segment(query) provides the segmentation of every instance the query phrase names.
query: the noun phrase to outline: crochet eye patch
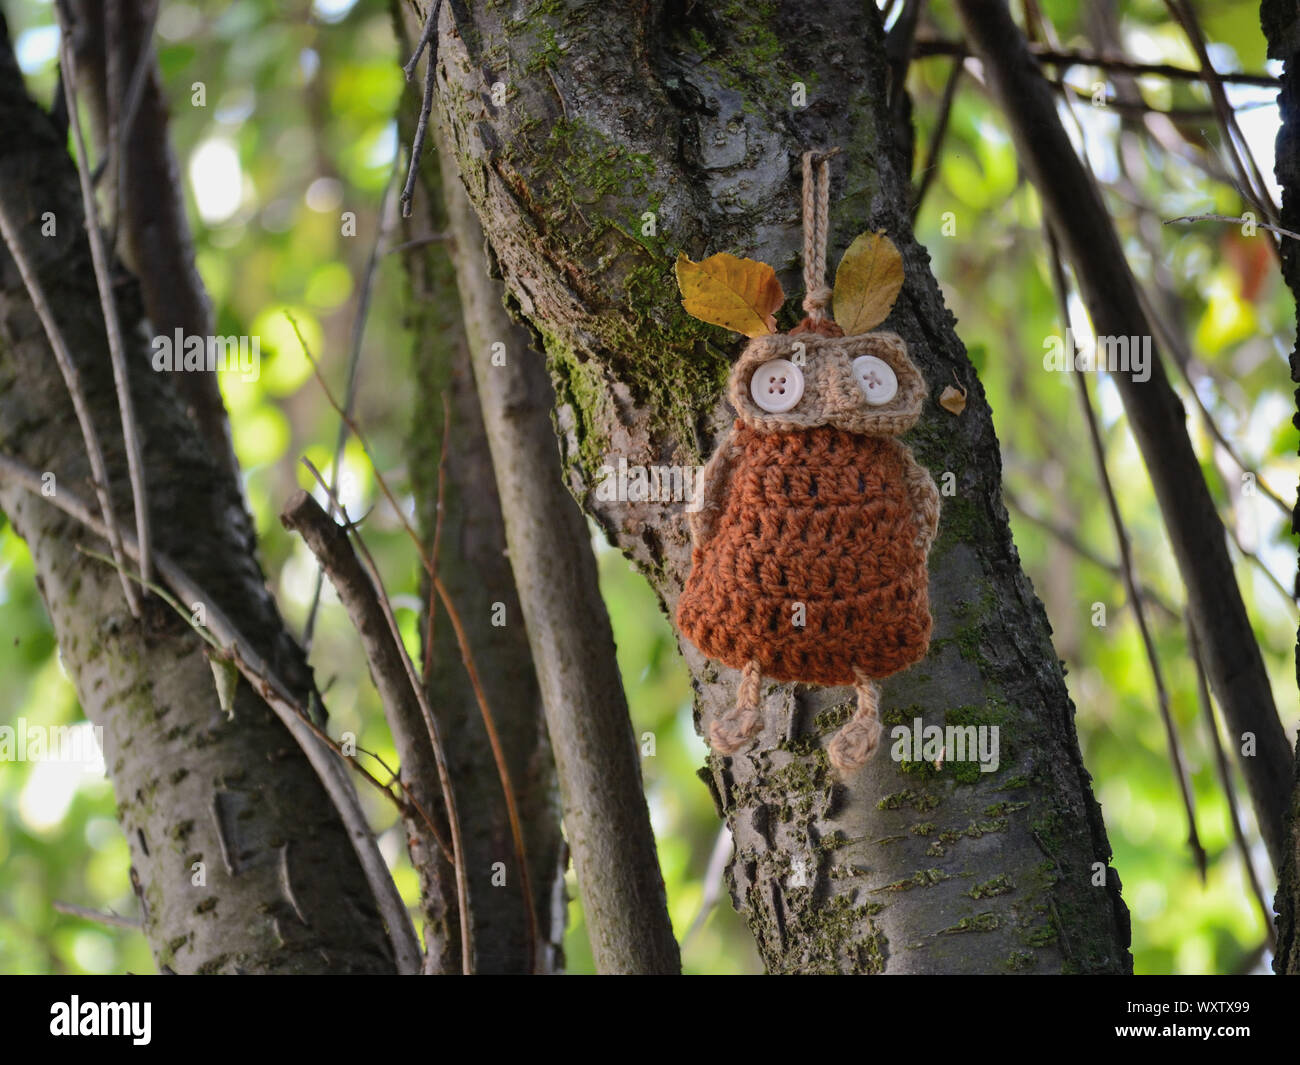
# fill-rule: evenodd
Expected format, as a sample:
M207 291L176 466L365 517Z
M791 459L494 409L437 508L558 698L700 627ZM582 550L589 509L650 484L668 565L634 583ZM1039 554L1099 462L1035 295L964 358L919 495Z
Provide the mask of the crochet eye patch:
M872 330L888 316L902 284L902 257L883 234L865 234L853 242L839 265L834 292L823 284L829 176L825 157L807 153L803 158L805 319L788 334L776 333L774 314L785 299L774 271L765 264L721 254L697 263L679 257L678 278L686 310L700 319L744 333L751 338L731 372L727 393L737 418L705 467L702 505L690 515L693 565L676 609L678 628L704 654L741 673L736 702L709 727L709 744L720 754L733 755L762 731L761 679L855 687L858 709L829 744L829 759L842 775L863 767L880 744L877 681L923 659L930 643L927 556L937 531L940 499L932 478L897 438L917 421L928 390L897 334ZM825 313L833 295L838 324Z

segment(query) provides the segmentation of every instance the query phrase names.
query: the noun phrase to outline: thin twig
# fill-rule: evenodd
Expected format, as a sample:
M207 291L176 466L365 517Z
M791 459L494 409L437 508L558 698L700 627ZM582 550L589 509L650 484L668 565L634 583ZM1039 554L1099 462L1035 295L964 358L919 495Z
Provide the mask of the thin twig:
M1173 80L1204 81L1204 75L1202 71L1166 63L1150 63L1137 61L1121 56L1106 56L1095 53L1046 46L1031 42L1028 50L1041 62L1061 66L1083 66L1137 75L1153 75ZM929 37L918 37L914 44L913 57L920 58L939 56L965 57L970 54L963 41ZM1280 79L1268 74L1220 73L1218 77L1220 81L1275 89L1280 88Z
M702 928L721 897L726 866L733 850L733 838L729 826L724 823L720 828L715 840L703 880L703 889L699 906L695 917L681 940L681 949L684 953L689 944Z
M389 714L397 714L405 704L399 705L405 692L406 678L395 658L395 649L380 639L375 630L383 628L383 640L387 640L387 628L381 617L376 592L343 535L343 551L326 537L338 528L311 497L303 493L286 505L280 520L288 528L299 533L322 567L330 576L351 617L370 666L371 676ZM452 853L435 824L426 817L426 823L448 860L452 862ZM403 781L402 786L416 809L420 805ZM401 725L390 717L390 728L396 735L400 732ZM303 463L316 475L316 468L305 458ZM377 755L372 755L391 774L391 770ZM313 511L320 515L320 521L313 521Z
M217 658L236 665L249 683L265 700L280 699L286 708L292 711L314 735L342 760L348 763L362 778L390 801L403 817L413 812L421 817L446 855L450 853L446 843L433 821L403 781L396 781L406 794L407 805L393 793L391 787L380 781L352 755L346 753L340 744L321 729L297 700L284 694L288 689L284 682L263 672L253 672L247 663L251 655L247 642L237 636L227 647L211 631L193 621L191 611L187 610L163 584L151 583L145 586L162 600L197 633L212 650L208 658ZM111 558L81 545L77 545L78 552L115 568L115 564ZM358 751L373 757L391 773L381 758L359 747ZM281 686L284 691L277 692L269 687L270 680ZM137 574L127 574L134 580L140 580Z
M1141 124L1142 133L1167 154L1182 160L1198 170L1211 181L1232 187L1232 179L1216 154L1190 145L1171 117L1167 118L1156 112L1144 118ZM1171 111L1164 114L1170 116L1175 114Z
M352 323L345 395L345 408L350 414L354 407L362 346L384 231L388 205L397 172L394 168L381 199L375 236L369 251L363 274L357 310ZM348 432L347 423L340 420L331 466L329 511L333 512L334 506L332 501L338 490L342 459ZM324 575L323 570L318 568L312 597L303 633L303 652L310 652L320 600Z
M103 153L92 172L92 184L97 190L102 176L106 171L114 145L118 137L117 131L120 107L123 101L121 61L122 57L118 36L123 32L121 9L121 0L104 0L101 26L103 35L102 48L105 87L104 100L106 131ZM58 5L67 15L66 0L58 0ZM109 246L115 248L117 243L113 241Z
M142 583L147 585L152 579L152 546L143 451L128 378L125 350L112 282L109 258L103 241L77 101L77 75L68 26L64 22L61 52L63 83L76 150L76 161L93 267L100 298L122 428L129 477L132 490Z
M1075 377L1099 479L1111 519L1119 552L1123 578L1151 672L1161 718L1165 729L1169 752L1187 818L1188 842L1202 880L1206 877L1207 858L1197 830L1194 803L1156 647L1149 628L1130 549L1130 543L1106 464L1105 449L1088 389L1086 374L1076 373ZM1069 324L1068 288L1057 242L1049 228L1047 235L1050 264L1063 327Z
M1198 697L1215 757L1216 767L1227 805L1233 834L1251 891L1262 916L1270 949L1276 946L1276 935L1273 925L1272 912L1254 868L1249 845L1242 826L1234 788L1231 769L1222 744L1202 660L1202 653L1192 620L1189 615L1186 620L1188 643L1195 668Z
M465 851L459 814L450 780L450 772L443 757L439 757L439 773L445 780L444 801L447 806L448 821L452 835L453 861L457 881L462 957L462 972L467 975L474 973L474 960ZM440 753L443 749L436 721L428 697L402 640L400 629L383 585L382 578L374 559L360 535L354 537L366 560L394 641L398 646L408 679L422 710L436 754ZM348 520L346 508L339 504L345 524Z
M175 610L180 607L179 599L206 604L206 629L194 626L206 643L228 656L289 731L307 757L340 816L387 928L399 973L418 973L420 966L420 952L410 917L391 877L342 762L329 755L339 753L336 746L311 721L286 682L282 680L211 597L189 575L186 570L161 551L154 555L155 568L178 598L166 597ZM0 474L65 513L99 536L107 538L107 524L94 516L72 489L63 489L51 496L43 495L40 474L13 456L0 454ZM138 547L131 533L122 533L122 549L138 560ZM133 579L124 564L104 558L124 580ZM351 758L346 760L391 796L389 792Z
M1107 110L1121 115L1136 116L1161 116L1173 121L1184 122L1201 122L1218 117L1213 107L1172 107L1167 109L1154 106L1141 99L1127 100L1108 93L1100 102ZM1046 81L1067 100L1074 99L1097 107L1098 101L1093 90L1074 85L1060 78L1053 79L1044 77Z
M0 203L0 232L17 267L52 349L69 393L84 441L92 473L92 482L103 518L103 528L114 559L122 567L119 572L127 604L133 617L140 618L140 606L135 587L126 575L122 536L113 509L109 493L109 479L103 454L81 385L80 374L74 362L42 288L4 205Z
M450 861L450 852L447 844L436 825L403 781L395 779L406 795L407 805L391 791L391 786L380 781L352 755L346 753L339 742L335 740L313 721L309 712L297 700L290 700L289 706L315 735L341 759L350 764L358 774L388 799L403 817L415 813L421 817ZM197 633L212 650L210 657L238 665L248 654L248 649L238 641L227 647L205 627L194 622L191 611L185 608L165 586L156 582L144 586L163 601ZM113 567L116 565L111 558L79 544L77 548L79 553ZM260 692L265 688L267 679L264 675L247 676L247 680ZM392 775L392 771L380 757L358 746L357 750L375 759ZM139 580L138 575L128 574L135 580Z
M1233 544L1242 557L1252 564L1264 577L1267 582L1290 606L1294 612L1300 605L1300 601L1294 593L1288 590L1278 577L1270 570L1258 553L1244 546L1235 526L1235 522L1228 522L1226 526Z
M428 123L436 90L436 72L438 53L437 24L442 0L432 1L419 41L411 58L403 68L407 82L413 77L419 58L427 46L428 54L421 105L411 151L408 174L400 197L401 213L403 217L410 217L419 162L427 135Z
M152 70L153 54L152 37L161 5L161 0L150 6L140 37L141 47L127 90L127 94L119 117L117 147L118 190L124 185L124 161L126 157L125 146ZM120 191L117 195L120 208ZM120 217L120 209L114 218Z
M109 926L137 931L141 931L142 923L139 919L122 916L111 911L103 911L60 900L53 900L51 906L56 912Z
M281 524L302 537L337 591L362 646L406 775L429 800L439 788L446 807L452 845L449 851L437 831L433 831L452 874L461 939L462 971L467 971L462 960L472 948L472 934L463 928L470 918L470 902L461 832L449 773L428 735L420 703L408 680L400 637L387 623L392 610L382 601L384 593L363 565L349 538L350 532L360 538L353 525L340 525L308 492L299 489L281 512ZM445 938L435 923L452 886L439 867L435 853L418 824L412 824L408 810L407 833L412 860L421 878L421 891L426 905L426 971L444 971L447 963L442 942ZM329 488L314 465L304 458L304 463L327 492ZM389 771L395 780L402 777Z
M409 240L387 248L383 252L384 256L425 246L429 244L444 242L449 239L449 235L444 232L430 234Z
M442 396L444 420L437 472L437 489L435 507L435 529L430 554L435 577L440 563L440 551L444 520L444 507L446 472L446 461L451 412L447 390L443 389ZM429 588L429 598L426 614L425 654L423 665L423 678L426 685L430 680L431 674L437 604L436 587L431 578Z
M1149 321L1154 327L1159 341L1171 349L1174 355L1172 361L1187 386L1187 392L1198 411L1206 429L1217 443L1241 471L1253 473L1260 492L1276 506L1286 520L1290 520L1292 508L1241 456L1235 445L1220 428L1216 419L1202 399L1191 372L1194 366L1222 392L1221 384L1207 368L1195 358L1182 331L1177 330L1151 298L1144 287L1138 284L1138 295Z
M954 61L945 84L934 128L927 148L927 152L912 206L912 217L914 222L918 215L926 194L937 172L939 158L947 132L952 108L964 65L964 60L959 58Z
M1184 216L1163 220L1162 224L1167 225L1180 222L1213 221L1244 225L1252 225L1257 228L1267 230L1292 239L1300 240L1300 234L1288 229L1263 221L1258 221L1254 219L1215 214L1201 214Z
M1217 444L1241 471L1251 473L1261 494L1277 507L1285 519L1290 520L1292 507L1241 456L1236 446L1222 430L1203 398L1191 372L1196 368L1200 376L1210 380L1221 393L1221 384L1204 364L1195 358L1183 332L1172 323L1162 307L1152 297L1145 285L1135 279L1137 293L1148 320L1155 329L1157 342L1169 348L1175 357L1171 360L1187 387L1187 394L1196 408L1205 427ZM1230 528L1230 532L1240 552L1259 567L1269 581L1295 606L1295 601L1258 556L1244 548L1234 530ZM1122 198L1143 217L1156 217L1156 212L1141 198L1140 191L1129 180L1135 196ZM1163 225L1184 221L1211 220L1244 224L1253 220L1216 215L1201 215L1162 220ZM1138 232L1154 261L1158 261L1158 255L1139 224ZM1253 223L1262 227L1266 223Z
M1243 186L1242 192L1256 207L1265 221L1276 223L1277 211L1262 175L1237 122L1233 108L1227 98L1222 79L1213 65L1194 8L1185 0L1165 0L1165 5L1183 29L1197 56L1204 82L1208 90L1224 135L1231 163L1236 170ZM1274 253L1280 257L1280 250L1275 240L1268 242Z
M392 493L375 460L365 436L350 415L343 410L325 380L315 359L298 330L296 321L286 312L288 318L298 335L302 348L329 403L347 423L370 462L377 483L415 548L416 555L424 567L448 614L456 635L461 656L483 720L503 791L516 857L520 868L521 888L525 893L530 943L534 942L538 925L516 795L493 716L480 682L474 658L458 612L445 586L437 574L437 568L429 557L418 535ZM427 702L422 686L416 691L423 703Z
M520 884L525 903L527 949L531 970L535 966L538 925L518 803L498 731L492 714L488 706L464 626L443 582L431 573L430 578L438 592L453 628L465 667L478 703L501 784L517 860L520 871Z
M545 68L561 107L562 115L566 122L569 121L569 114L566 102L561 91L553 70L549 64Z
M413 78L418 62L427 46L432 45L436 50L436 39L438 15L440 0L436 0L429 9L422 27L421 35L411 56L402 68L407 83Z
M884 51L889 73L887 92L888 108L896 124L904 120L905 84L918 23L926 0L904 0L904 6L897 19L885 35Z
M1122 568L1116 563L1105 558L1087 546L1068 528L1056 524L1031 511L1004 484L1003 497L1006 503L1024 519L1050 535L1075 555L1119 579L1123 577ZM1156 608L1169 620L1178 621L1184 617L1185 612L1172 604L1148 585L1140 585L1139 592L1142 598Z

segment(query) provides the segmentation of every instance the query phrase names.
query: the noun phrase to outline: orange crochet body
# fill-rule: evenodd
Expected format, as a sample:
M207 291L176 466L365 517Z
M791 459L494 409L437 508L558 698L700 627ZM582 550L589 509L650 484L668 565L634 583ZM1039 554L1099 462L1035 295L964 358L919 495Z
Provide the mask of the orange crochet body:
M737 456L720 491L720 508L710 537L693 547L692 569L677 607L678 627L704 654L737 670L756 659L765 677L833 686L855 684L855 670L882 679L925 657L931 632L925 551L917 542L916 510L906 488L903 446L894 438L849 433L827 426L791 432L756 432L737 421L730 446ZM804 626L794 624L798 603L804 604Z

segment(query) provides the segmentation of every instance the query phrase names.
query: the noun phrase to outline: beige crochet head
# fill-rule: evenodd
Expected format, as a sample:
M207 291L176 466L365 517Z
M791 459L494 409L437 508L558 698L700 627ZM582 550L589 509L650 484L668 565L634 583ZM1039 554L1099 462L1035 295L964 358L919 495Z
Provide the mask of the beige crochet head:
M792 335L772 334L752 339L731 371L727 395L741 422L759 432L786 432L826 425L863 435L896 436L908 431L919 418L928 390L923 377L909 357L903 339L891 332L875 332L852 336L824 336L809 332ZM771 413L760 408L752 396L751 385L755 372L773 360L784 359L798 369L804 391L796 406L782 413ZM853 362L861 356L872 356L886 363L897 379L897 390L890 402L872 406L854 376Z

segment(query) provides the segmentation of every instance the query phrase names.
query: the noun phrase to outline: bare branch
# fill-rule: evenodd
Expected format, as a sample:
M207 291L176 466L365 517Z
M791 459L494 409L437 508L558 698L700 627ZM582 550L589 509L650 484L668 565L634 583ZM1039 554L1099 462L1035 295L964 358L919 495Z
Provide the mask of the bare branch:
M89 103L104 150L103 162L114 174L112 238L108 246L139 279L147 317L156 334L170 336L178 329L188 336L208 337L213 331L213 312L195 263L193 240L186 212L181 169L170 144L168 104L162 92L152 38L158 3L153 0L115 0L121 24L109 25L107 7L97 0L69 0L66 6L74 11L76 32L70 39L81 75L80 98ZM208 447L237 485L241 483L228 420L215 371L176 374L175 386ZM108 82L121 82L128 71L131 78L124 102Z
M427 61L422 100L412 146L407 177L401 193L400 202L402 216L409 218L420 159L427 136L429 120L436 90L436 75L438 52L438 21L442 0L432 0L427 17L414 53L403 69L407 82L411 80L421 55L427 47L429 53Z
M705 872L700 903L696 915L681 940L681 948L684 952L697 933L701 930L721 897L723 888L725 871L734 846L734 841L729 827L724 823L719 829Z
M438 460L434 534L429 554L432 565L432 575L436 576L438 571L445 510L446 467L447 449L451 418L450 400L446 389L441 394L443 409L443 429ZM427 612L423 674L427 682L431 674L437 606L436 598L437 590L431 579Z
M113 288L108 254L104 244L88 162L86 144L78 111L76 66L69 38L69 29L65 20L62 24L61 59L64 91L76 148L76 162L83 203L84 219L105 326L123 434L129 476L132 489L142 584L147 584L152 578L151 555L152 551L147 492L142 446L128 378L124 343Z
M427 827L444 852L449 855L449 848L433 821L415 796L401 779L396 777L380 756L359 746L355 750L374 759L388 772L405 794L405 801L392 793L390 784L380 781L362 765L354 755L345 752L340 744L321 729L298 701L291 707L304 721L314 734L392 804L403 817L416 814ZM195 623L190 613L165 586L154 582L144 586L168 605L213 651L208 657L236 663L240 654L238 645L227 648L204 627ZM82 554L116 568L114 561L109 557L78 544L76 549ZM258 676L255 686L261 694L266 680ZM140 577L127 573L137 582Z
M119 571L127 604L133 617L140 618L140 608L136 590L126 575L122 536L113 510L109 492L109 479L103 454L80 382L80 376L35 273L5 208L0 203L0 232L15 263L51 346L72 401L91 467L93 484L103 518L104 533L114 558L123 568Z
M1213 221L1244 225L1251 225L1257 228L1267 230L1292 239L1300 240L1300 235L1292 231L1279 226L1249 218L1214 214L1200 214L1183 216L1164 220L1162 224L1167 225L1180 222Z
M1284 518L1291 518L1291 506L1284 501L1240 454L1235 444L1223 432L1201 396L1192 370L1213 383L1218 391L1223 392L1222 384L1204 363L1195 358L1185 334L1154 301L1143 286L1138 284L1138 292L1144 311L1156 332L1158 342L1168 347L1173 355L1173 362L1187 386L1187 392L1197 410L1206 429L1216 442L1241 471L1255 473L1256 484L1262 495L1276 506Z
M431 244L444 242L448 239L448 235L444 233L434 233L403 242L384 249L383 255L393 254L417 248Z
M110 911L106 912L60 900L53 900L51 906L56 912L94 922L103 925L137 931L141 930L142 924L139 919L126 917Z
M114 203L108 247L115 249L123 214L123 190L126 179L126 146L155 59L152 42L154 28L161 5L161 0L150 5L144 0L147 11L143 30L139 37L141 44L126 91L122 95L120 82L122 61L125 56L121 34L121 0L114 0L105 10L105 28L110 35L105 43L106 90L105 101L108 114L108 128L103 155L92 174L92 184L97 186L103 174L111 164L115 173L112 189Z
M420 722L419 708L408 686L372 583L349 545L346 532L335 523L305 491L299 490L283 508L280 518L284 527L299 534L329 577L348 613L366 656L403 764L410 776L414 766L411 722ZM430 825L436 840L450 861L451 853L435 827Z
M364 649L405 771L418 785L423 784L424 764L431 755L448 811L454 810L454 801L447 803L451 785L440 743L433 745L436 727L426 735L421 705L410 685L401 657L401 647L390 627L376 587L364 569L348 541L347 532L338 525L305 490L298 491L281 512L281 522L287 529L299 533L338 593ZM448 856L454 868L457 883L459 919L462 926L469 924L469 903L457 825L452 827L452 848ZM426 886L432 881L428 869L418 869L426 878ZM462 950L467 949L464 927L462 931Z
M1300 602L1295 593L1289 591L1278 577L1269 569L1267 565L1257 552L1248 548L1244 545L1238 532L1234 525L1229 524L1228 529L1230 537L1234 546L1244 559L1252 564L1261 574L1269 585L1287 602L1294 612Z
M460 821L437 722L426 694L403 643L399 627L384 588L378 568L363 539L357 534L356 539L366 561L377 595L377 599L411 689L414 693L426 725L438 765L451 835L453 860L457 881L463 974L473 974L474 961L467 877L464 860L464 846ZM345 523L349 522L346 508L340 503L339 508Z
M1150 116L1159 116L1171 121L1176 120L1183 122L1204 121L1216 118L1216 113L1212 107L1180 107L1165 109L1149 104L1141 99L1125 99L1109 93L1104 98L1105 109L1121 115L1141 117ZM1060 78L1048 79L1050 84L1068 100L1072 99L1092 105L1097 101L1092 90L1070 84ZM1229 177L1228 182L1235 189L1235 185Z
M1277 223L1277 209L1236 119L1233 107L1228 100L1223 85L1223 80L1212 63L1194 8L1185 0L1165 0L1165 5L1178 23L1182 26L1198 58L1204 83L1207 87L1223 133L1230 160L1241 182L1243 195L1253 203L1265 220L1271 223ZM1276 242L1270 241L1270 246L1276 255L1280 253Z
M1230 766L1225 754L1205 675L1200 645L1193 625L1189 617L1186 621L1186 633L1196 673L1198 699L1205 721L1207 733L1214 751L1216 768L1227 805L1234 838L1252 894L1262 916L1270 949L1276 947L1276 934L1273 924L1272 908L1262 888L1253 863L1250 850L1242 825Z

